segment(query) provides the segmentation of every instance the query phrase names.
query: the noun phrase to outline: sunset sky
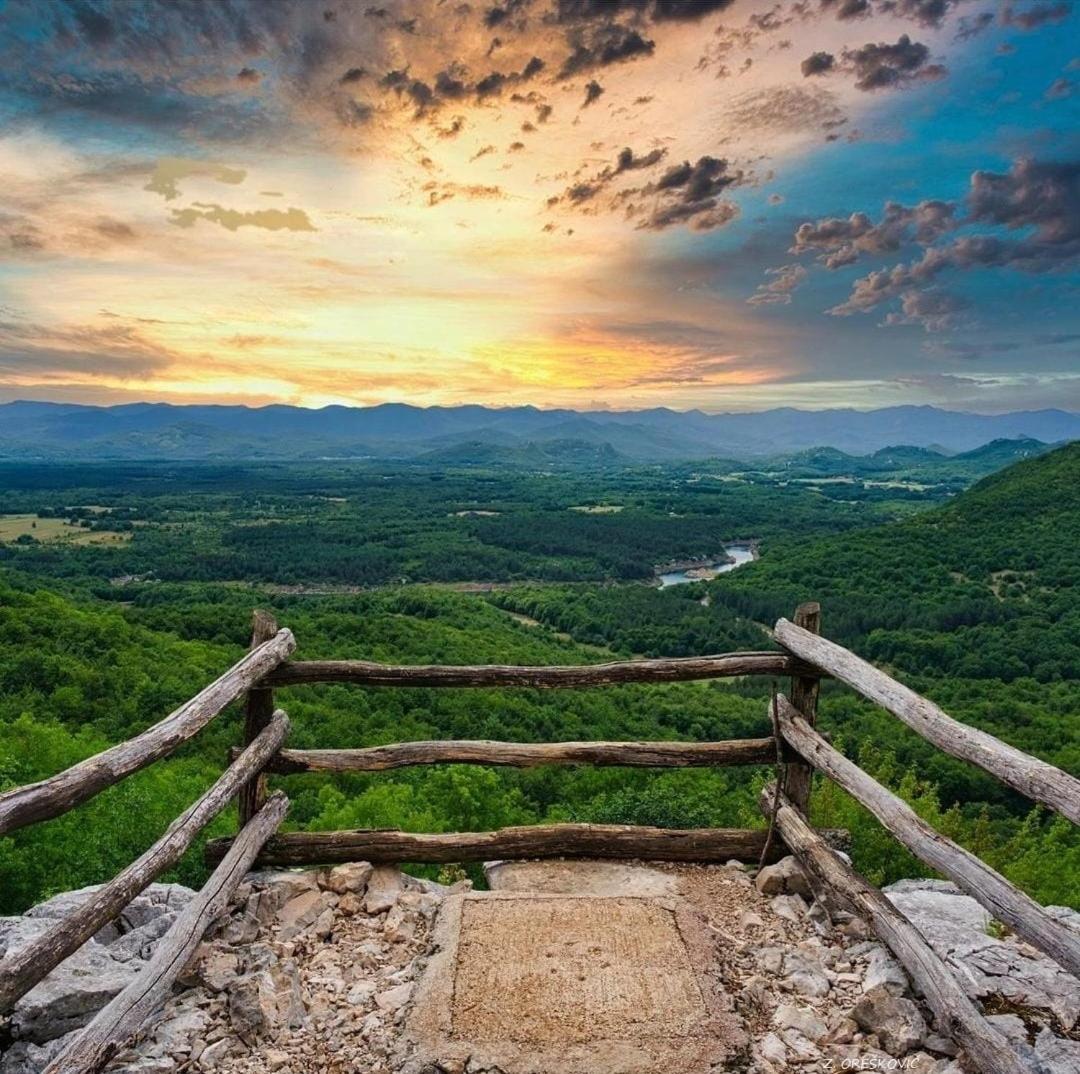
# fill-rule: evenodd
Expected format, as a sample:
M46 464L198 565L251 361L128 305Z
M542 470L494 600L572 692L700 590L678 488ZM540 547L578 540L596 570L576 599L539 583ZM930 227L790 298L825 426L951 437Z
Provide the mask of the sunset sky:
M87 402L426 403L725 410L930 403L985 412L1051 406L1080 410L1080 6L1054 0L469 0L0 0L0 398Z

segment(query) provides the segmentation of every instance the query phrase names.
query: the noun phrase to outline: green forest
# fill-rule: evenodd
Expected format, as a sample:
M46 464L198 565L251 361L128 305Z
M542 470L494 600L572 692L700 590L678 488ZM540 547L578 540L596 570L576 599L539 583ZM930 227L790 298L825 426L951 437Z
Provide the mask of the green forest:
M360 658L399 663L584 663L643 655L690 655L771 646L767 627L808 598L823 603L823 631L940 703L953 715L1074 773L1080 772L1080 444L1001 469L955 495L955 487L808 486L673 465L559 473L377 464L27 464L0 468L0 520L21 520L0 543L0 790L40 779L154 723L242 656L254 606L269 608L298 637L298 658ZM290 793L292 828L398 827L418 831L480 830L509 824L570 820L685 826L762 826L755 793L772 774L769 769L647 770L566 767L523 770L445 766L368 775L274 779ZM277 694L293 720L292 746L347 747L423 738L709 740L768 734L769 680L567 690L381 690L342 685L292 687ZM1044 902L1080 906L1080 836L975 768L936 751L890 716L837 685L825 685L820 720L836 744L940 827ZM15 913L51 893L105 880L152 842L220 773L229 747L240 740L241 718L235 706L176 753L62 817L0 838L0 913ZM812 798L815 823L851 830L856 865L877 883L926 871L834 786L818 782ZM657 566L675 559L718 556L737 538L759 542L760 559L711 580L659 589L651 582ZM205 874L198 846L172 874L193 885ZM234 830L234 812L212 824L208 837Z

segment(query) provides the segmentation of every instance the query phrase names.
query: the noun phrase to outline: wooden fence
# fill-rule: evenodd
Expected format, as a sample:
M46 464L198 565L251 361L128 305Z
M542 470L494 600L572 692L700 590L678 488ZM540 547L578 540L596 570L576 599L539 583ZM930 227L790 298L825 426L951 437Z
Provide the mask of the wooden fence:
M237 837L207 842L206 857L215 868L205 886L174 923L143 970L47 1068L47 1074L96 1072L157 1010L211 922L221 914L245 872L255 864L288 866L362 860L381 862L461 862L497 858L598 857L707 862L737 859L753 863L794 852L819 889L865 917L905 966L945 1032L955 1037L985 1074L1015 1074L1032 1069L969 1000L946 966L907 919L835 851L842 834L814 830L806 820L813 770L833 780L863 805L908 849L980 902L992 915L1076 976L1080 976L1080 937L972 854L938 833L901 801L831 746L815 729L818 691L823 676L844 682L950 754L978 765L1013 788L1080 824L1080 780L949 717L941 709L820 634L820 608L808 603L774 628L781 651L621 662L573 667L458 666L391 666L362 661L290 661L296 641L267 614L256 612L250 653L199 694L143 733L45 780L0 794L0 834L59 815L174 750L235 701L244 698L244 738L220 779L175 821L153 846L69 915L0 962L0 1016L177 860L212 819L237 797L240 827ZM269 775L308 772L377 772L406 766L455 763L528 767L553 764L619 765L649 768L732 765L777 766L778 779L760 795L769 829L674 829L582 824L537 825L484 832L421 834L387 830L278 833L289 806L282 792L267 793ZM662 683L749 675L790 676L790 697L776 696L770 704L772 737L722 742L597 742L519 743L480 741L411 742L356 749L301 750L284 748L290 720L275 704L275 688L343 681L371 688L591 687L622 683Z

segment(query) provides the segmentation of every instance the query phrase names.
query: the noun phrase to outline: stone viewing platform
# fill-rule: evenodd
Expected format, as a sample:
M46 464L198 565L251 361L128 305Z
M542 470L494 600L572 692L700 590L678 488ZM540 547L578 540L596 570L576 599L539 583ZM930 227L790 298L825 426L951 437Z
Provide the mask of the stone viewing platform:
M486 868L490 891L471 891L467 881L448 887L408 876L393 867L355 863L317 870L250 873L199 946L157 1019L106 1066L114 1074L370 1071L376 1074L639 1074L739 1069L758 1074L835 1069L904 1069L926 1074L961 1074L956 1045L914 995L905 972L863 920L813 899L807 878L790 856L757 872L742 865L677 865L582 861L499 863ZM1000 1012L988 1016L1038 1071L1069 1074L1080 1064L1080 983L1013 937L991 936L986 911L946 881L905 880L885 890L958 974L970 998ZM9 1022L13 1038L0 1058L0 1074L38 1074L116 993L134 979L193 892L178 885L153 885L121 915L19 1002ZM61 895L19 917L0 920L0 953L19 945L92 894L90 889ZM1074 928L1080 915L1060 908L1052 911Z
M818 633L820 608L808 603L774 627L778 650L573 666L398 666L356 660L292 661L293 633L257 612L250 653L164 720L52 777L0 793L0 835L62 814L186 742L239 697L245 702L244 740L217 781L147 850L105 885L59 896L0 924L0 1074L92 1074L107 1069L156 1074L193 1071L369 1071L373 1074L690 1074L724 1069L773 1074L791 1069L911 1069L927 1074L1074 1074L1080 1065L1080 931L1077 913L1038 904L968 850L938 832L815 730L818 688L824 676L852 687L947 753L969 761L1074 823L1080 822L1080 780L954 719L927 699ZM768 827L683 829L573 823L524 826L485 832L281 831L290 800L266 786L269 774L365 772L432 764L673 766L758 765L774 769L756 802ZM281 687L331 681L383 688L577 688L790 674L790 697L773 694L768 708L772 737L726 741L511 742L436 740L330 750L285 749L292 724L273 699ZM860 875L840 848L847 833L813 828L808 807L815 769L860 802L909 851L949 881L904 881L882 892ZM205 844L210 876L199 891L152 882L182 858L200 832L236 797L240 830ZM407 877L398 864L484 862L489 891Z

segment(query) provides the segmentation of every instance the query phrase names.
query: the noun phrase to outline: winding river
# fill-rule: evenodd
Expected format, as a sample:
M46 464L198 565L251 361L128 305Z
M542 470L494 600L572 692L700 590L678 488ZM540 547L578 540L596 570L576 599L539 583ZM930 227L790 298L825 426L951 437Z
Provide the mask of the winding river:
M732 571L756 558L754 546L748 543L735 543L725 546L725 550L731 558L731 562L704 565L709 577ZM702 566L660 573L657 577L661 588L702 580Z

